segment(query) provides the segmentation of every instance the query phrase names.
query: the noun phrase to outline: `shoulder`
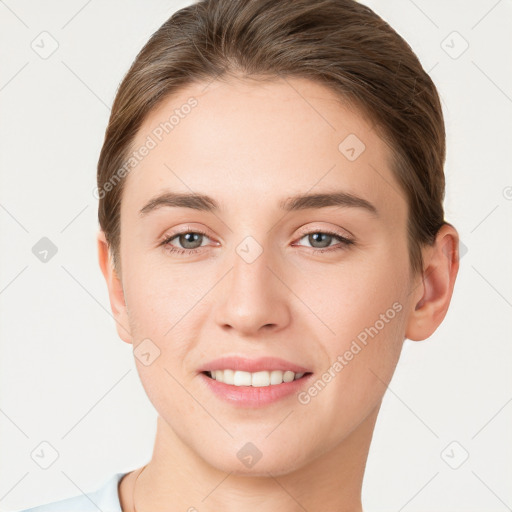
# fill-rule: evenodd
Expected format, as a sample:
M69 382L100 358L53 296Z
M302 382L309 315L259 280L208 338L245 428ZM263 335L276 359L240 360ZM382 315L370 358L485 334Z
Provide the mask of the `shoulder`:
M18 511L16 512L98 512L99 509L103 512L122 512L119 497L118 488L118 484L121 479L126 473L116 473L95 490L86 494L82 494L50 503L43 504L35 507Z

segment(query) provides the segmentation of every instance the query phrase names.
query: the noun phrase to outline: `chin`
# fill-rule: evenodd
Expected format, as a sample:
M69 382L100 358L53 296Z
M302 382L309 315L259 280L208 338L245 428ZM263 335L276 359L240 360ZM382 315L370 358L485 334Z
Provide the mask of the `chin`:
M239 476L264 477L285 475L302 467L306 463L304 458L306 452L304 443L300 443L297 447L290 445L284 447L284 443L276 438L274 443L268 441L241 442L235 442L231 445L219 446L213 453L211 450L206 453L197 452L207 463L221 471Z
M240 461L236 460L230 463L215 466L220 470L237 476L258 477L281 476L292 472L301 467L300 464L296 463L292 465L288 457L278 458L272 457L265 460L262 458L251 467L245 467Z

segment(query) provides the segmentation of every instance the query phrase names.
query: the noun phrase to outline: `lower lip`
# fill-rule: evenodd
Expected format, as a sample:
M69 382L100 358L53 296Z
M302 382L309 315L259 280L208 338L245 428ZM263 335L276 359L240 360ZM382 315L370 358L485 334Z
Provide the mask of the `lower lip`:
M308 374L299 379L290 382L267 386L258 387L248 386L236 386L223 383L209 377L201 372L200 377L214 394L223 400L233 405L243 407L251 407L253 408L268 405L298 392L309 380L312 374Z

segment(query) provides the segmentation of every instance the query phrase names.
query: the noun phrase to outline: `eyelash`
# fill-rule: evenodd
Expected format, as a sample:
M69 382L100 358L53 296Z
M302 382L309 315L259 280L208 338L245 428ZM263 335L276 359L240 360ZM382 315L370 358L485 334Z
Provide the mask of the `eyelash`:
M198 228L193 230L190 230L174 233L165 238L161 244L165 249L171 253L184 254L191 255L199 252L202 248L190 249L181 249L168 244L173 240L180 235L191 234L199 234L208 237L208 234ZM346 249L348 247L356 243L355 242L336 233L331 231L313 230L302 234L299 238L299 240L309 235L319 233L328 235L338 239L341 245L321 249L311 248L315 253L323 253Z

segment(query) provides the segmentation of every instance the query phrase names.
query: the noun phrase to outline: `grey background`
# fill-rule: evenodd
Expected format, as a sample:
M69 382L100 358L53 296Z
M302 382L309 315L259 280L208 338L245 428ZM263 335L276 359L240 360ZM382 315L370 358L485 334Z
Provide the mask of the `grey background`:
M0 0L0 138L1 142L0 223L1 228L0 275L1 339L0 380L0 511L22 508L92 490L115 472L128 471L150 460L157 416L138 379L130 346L118 339L96 253L97 201L93 196L97 160L116 88L142 45L174 11L190 2L162 1L99 1L37 2ZM437 85L442 100L448 134L446 219L458 228L465 249L451 307L441 327L425 342L406 341L399 365L384 399L369 456L363 490L365 511L504 511L512 508L512 446L510 435L512 390L510 385L512 284L512 175L510 165L512 121L512 77L510 56L511 0L451 1L395 0L366 2L408 41ZM43 263L34 253L46 236L58 250Z

